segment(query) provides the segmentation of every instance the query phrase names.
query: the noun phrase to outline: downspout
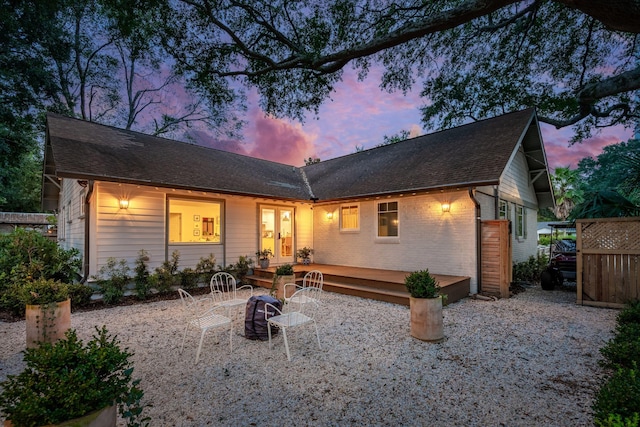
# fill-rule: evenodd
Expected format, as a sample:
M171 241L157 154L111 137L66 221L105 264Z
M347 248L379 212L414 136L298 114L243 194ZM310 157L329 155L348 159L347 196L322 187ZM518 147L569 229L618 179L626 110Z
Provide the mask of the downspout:
M494 219L498 220L499 219L499 211L500 207L499 200L498 186L494 186Z
M85 284L88 279L89 273L89 269L90 239L90 221L91 217L90 212L90 202L94 189L94 181L89 179L87 189L88 187L87 193L85 199L85 204L84 245L83 270L83 278L81 279L81 283Z
M476 219L475 223L476 239L476 264L477 286L477 293L481 293L481 272L482 274L481 257L482 253L481 246L481 206L479 202L475 196L473 187L468 187L468 193L475 206L475 211Z

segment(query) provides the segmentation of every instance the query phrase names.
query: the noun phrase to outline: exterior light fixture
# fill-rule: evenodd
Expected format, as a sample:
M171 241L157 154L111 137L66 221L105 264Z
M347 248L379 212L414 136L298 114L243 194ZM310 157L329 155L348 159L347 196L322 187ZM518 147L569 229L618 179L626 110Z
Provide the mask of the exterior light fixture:
M119 208L122 209L127 209L129 205L129 200L124 198L119 200Z
M441 204L442 210L443 213L450 212L450 204L447 202L445 202Z
M327 212L326 215L327 219L331 220L333 217L333 212Z

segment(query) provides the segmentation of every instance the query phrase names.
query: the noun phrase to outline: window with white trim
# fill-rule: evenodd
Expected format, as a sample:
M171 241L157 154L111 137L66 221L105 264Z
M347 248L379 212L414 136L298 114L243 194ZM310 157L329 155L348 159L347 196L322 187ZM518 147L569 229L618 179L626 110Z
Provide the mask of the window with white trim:
M398 217L398 201L394 202L383 202L377 203L377 237L398 237L398 226L399 222Z
M342 205L340 209L340 229L343 231L354 231L359 230L359 204L350 204L348 205Z
M499 200L499 219L510 219L511 215L510 216L509 204L508 202L503 200Z
M515 226L516 232L516 236L519 238L526 238L526 211L524 206L516 205L515 209L516 215L516 222Z

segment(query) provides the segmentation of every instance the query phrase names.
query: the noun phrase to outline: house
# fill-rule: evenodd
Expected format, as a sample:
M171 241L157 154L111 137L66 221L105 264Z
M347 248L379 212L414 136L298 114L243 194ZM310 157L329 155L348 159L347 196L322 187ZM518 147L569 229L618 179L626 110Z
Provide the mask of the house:
M286 165L51 114L47 118L43 197L43 209L58 212L58 239L64 248L78 248L84 256L84 278L91 278L110 257L127 260L132 267L141 248L149 253L151 269L158 266L176 250L180 252L180 267L193 267L201 257L214 254L219 265L234 263L240 255L253 255L257 250L268 248L274 252L272 265L295 262L295 250L306 246L313 247L315 263L406 271L428 268L433 273L470 277L470 292L477 293L481 253L480 220L510 219L512 260L521 261L536 253L536 210L554 205L542 138L534 109L529 109L302 167Z

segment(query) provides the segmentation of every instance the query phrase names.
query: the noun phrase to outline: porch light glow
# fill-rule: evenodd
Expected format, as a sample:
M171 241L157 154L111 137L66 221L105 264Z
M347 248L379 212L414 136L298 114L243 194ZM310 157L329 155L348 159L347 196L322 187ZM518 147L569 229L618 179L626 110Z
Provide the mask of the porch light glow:
M333 212L327 212L326 215L327 219L331 220L333 217Z
M450 211L450 204L447 202L443 202L441 206L442 208L442 212L445 213Z
M124 198L119 200L119 208L122 209L127 209L129 205L129 200Z

